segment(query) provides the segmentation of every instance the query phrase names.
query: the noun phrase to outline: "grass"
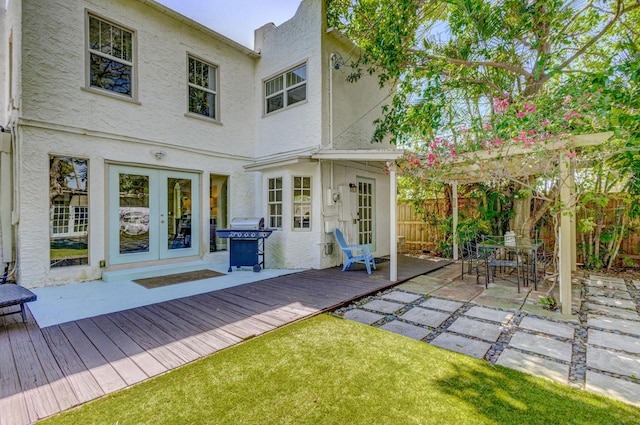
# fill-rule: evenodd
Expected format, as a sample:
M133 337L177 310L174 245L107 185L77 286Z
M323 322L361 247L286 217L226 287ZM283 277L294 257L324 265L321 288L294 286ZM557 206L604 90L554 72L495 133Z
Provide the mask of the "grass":
M138 385L45 420L43 424L342 424L557 424L640 424L640 409L619 402L494 365L372 327L326 315L321 315L259 337Z

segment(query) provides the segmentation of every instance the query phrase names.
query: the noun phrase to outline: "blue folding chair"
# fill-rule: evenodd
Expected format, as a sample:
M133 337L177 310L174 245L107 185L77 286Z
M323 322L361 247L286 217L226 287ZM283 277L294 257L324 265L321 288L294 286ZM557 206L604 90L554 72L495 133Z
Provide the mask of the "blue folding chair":
M337 227L334 231L335 238L346 257L346 261L344 263L342 271L344 271L350 267L352 263L360 263L365 264L368 274L371 274L371 268L376 269L375 261L368 245L349 245L347 244L341 231Z

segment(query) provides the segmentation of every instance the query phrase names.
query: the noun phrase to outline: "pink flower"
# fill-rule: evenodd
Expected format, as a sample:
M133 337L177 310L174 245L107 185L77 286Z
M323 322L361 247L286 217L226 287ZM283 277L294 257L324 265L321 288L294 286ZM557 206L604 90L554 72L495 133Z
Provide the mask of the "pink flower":
M543 121L541 125L544 127L545 126L547 126L551 124L549 120L544 120L546 121Z
M565 99L562 103L563 106L565 106L572 100L572 96L571 95L567 95L565 98Z
M526 114L526 113L522 111L519 111L517 114L517 118L522 118L527 115Z

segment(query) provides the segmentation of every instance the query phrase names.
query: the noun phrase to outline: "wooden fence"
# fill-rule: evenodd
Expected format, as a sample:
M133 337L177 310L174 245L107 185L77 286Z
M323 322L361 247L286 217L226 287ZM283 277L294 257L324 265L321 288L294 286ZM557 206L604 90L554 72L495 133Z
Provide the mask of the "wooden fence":
M397 208L397 232L399 240L399 249L406 251L420 251L439 252L441 243L445 240L446 232L442 225L432 224L438 220L430 220L429 217L448 217L444 201L428 200L425 204L425 214L417 213L411 204L399 204ZM632 260L636 265L640 264L640 229L635 229L621 244L618 262L620 264L622 260L626 258ZM474 211L477 205L477 201L473 199L459 199L459 209L468 213ZM541 235L549 245L554 244L554 232L552 224L541 230ZM614 200L606 210L615 210L617 202ZM580 234L576 242L580 244ZM581 255L580 248L577 255ZM578 258L579 263L582 258Z

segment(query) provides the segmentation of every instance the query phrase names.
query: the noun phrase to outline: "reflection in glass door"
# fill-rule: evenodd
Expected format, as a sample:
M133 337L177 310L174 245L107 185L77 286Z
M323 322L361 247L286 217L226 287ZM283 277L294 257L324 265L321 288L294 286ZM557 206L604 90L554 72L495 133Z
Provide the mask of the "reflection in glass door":
M191 179L168 178L167 191L168 230L167 235L167 248L171 250L191 247L192 234L191 233L192 209L191 211L192 203Z
M118 178L119 182L119 254L149 252L149 246L150 242L149 233L149 175L140 175L120 173Z
M109 264L118 264L199 255L199 204L198 200L199 176L193 173L120 166L111 166L109 174L109 191L110 195L109 212L110 229L109 234Z

